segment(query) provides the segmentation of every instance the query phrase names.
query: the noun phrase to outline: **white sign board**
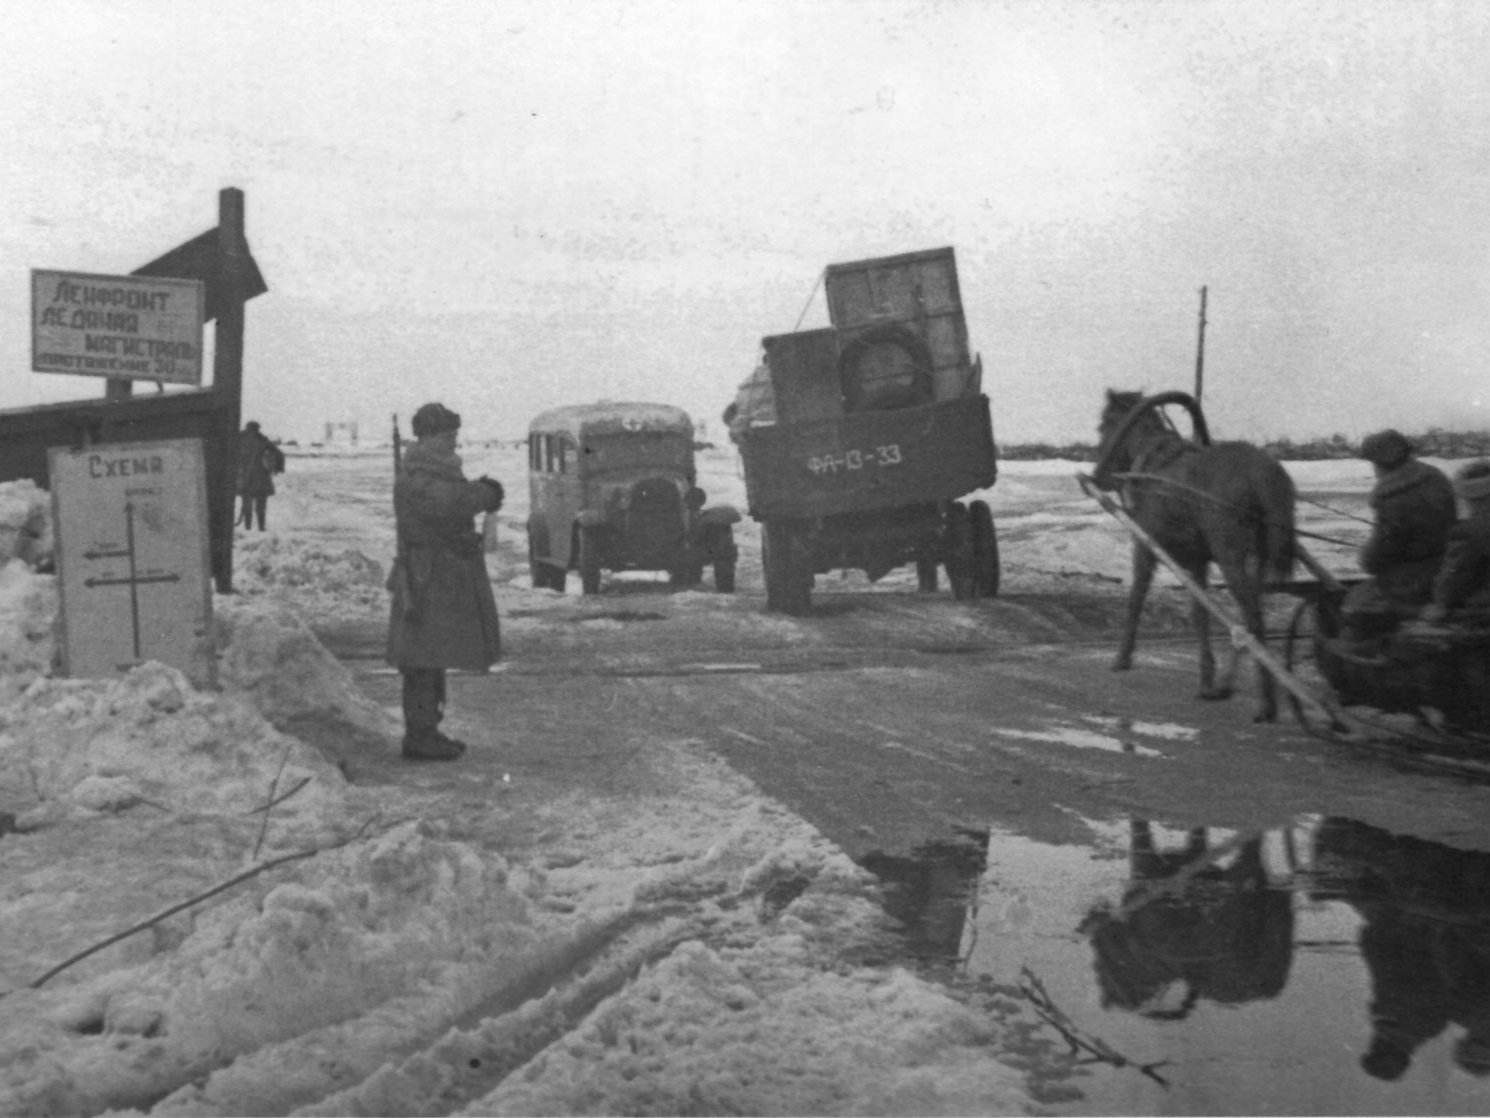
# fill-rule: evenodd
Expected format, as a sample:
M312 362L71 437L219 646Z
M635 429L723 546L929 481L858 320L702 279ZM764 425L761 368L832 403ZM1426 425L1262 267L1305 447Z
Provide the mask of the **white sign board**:
M107 276L32 269L32 367L35 372L66 373L200 385L203 375L204 284L198 280L127 276Z
M77 451L53 447L49 458L61 606L64 672L75 677L106 678L151 659L179 668L199 687L216 684L204 454L200 438L153 442L103 444Z

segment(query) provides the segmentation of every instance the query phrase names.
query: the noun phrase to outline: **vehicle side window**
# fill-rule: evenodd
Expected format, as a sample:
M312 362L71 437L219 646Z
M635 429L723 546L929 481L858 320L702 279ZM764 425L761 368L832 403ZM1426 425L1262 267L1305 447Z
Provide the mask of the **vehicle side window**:
M558 455L558 472L566 474L571 472L575 461L575 446L567 436L559 438Z
M542 470L540 449L542 436L535 434L530 434L528 441L528 447L529 469L536 472Z

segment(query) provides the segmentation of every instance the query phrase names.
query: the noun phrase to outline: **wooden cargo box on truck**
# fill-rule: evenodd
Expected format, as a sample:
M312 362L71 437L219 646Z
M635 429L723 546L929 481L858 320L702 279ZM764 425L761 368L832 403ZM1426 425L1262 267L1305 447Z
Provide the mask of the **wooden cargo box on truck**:
M768 606L796 613L808 608L812 575L839 567L862 567L872 579L905 562L915 560L922 589L934 589L937 564L944 564L958 597L992 595L997 589L997 555L991 515L983 501L961 506L956 499L995 483L998 465L987 398L981 392L981 363L970 356L952 248L829 266L824 279L831 327L768 337L762 341L773 406L756 425L743 416L734 426L744 465L750 513L764 524Z

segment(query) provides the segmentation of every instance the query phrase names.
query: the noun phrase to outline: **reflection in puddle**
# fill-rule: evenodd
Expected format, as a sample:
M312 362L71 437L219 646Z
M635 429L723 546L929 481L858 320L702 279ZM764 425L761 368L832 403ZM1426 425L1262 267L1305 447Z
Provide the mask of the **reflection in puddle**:
M1245 835L1216 829L1170 830L1141 819L1117 823L1089 822L1091 844L1055 846L1001 833L963 832L952 842L930 843L902 858L871 854L863 863L889 884L887 907L906 925L912 955L961 961L969 973L1012 985L1027 967L1072 1025L1138 1064L1163 1063L1168 1089L1129 1069L1091 1065L1076 1083L1085 1099L1057 1110L1077 1114L1490 1113L1490 855L1389 833L1349 819L1309 817L1287 828Z
M947 962L960 960L969 907L974 903L986 864L989 833L957 828L955 840L931 842L918 847L904 858L873 851L861 858L861 864L886 884L886 910L903 925L909 955L923 960Z
M1189 1016L1201 997L1228 1006L1279 995L1286 983L1293 951L1294 914L1292 893L1272 882L1264 862L1261 836L1213 845L1207 828L1191 830L1177 849L1161 850L1148 821L1134 819L1130 825L1129 882L1118 905L1096 904L1078 929L1091 939L1103 1008L1117 1007L1156 1019L1181 1020Z

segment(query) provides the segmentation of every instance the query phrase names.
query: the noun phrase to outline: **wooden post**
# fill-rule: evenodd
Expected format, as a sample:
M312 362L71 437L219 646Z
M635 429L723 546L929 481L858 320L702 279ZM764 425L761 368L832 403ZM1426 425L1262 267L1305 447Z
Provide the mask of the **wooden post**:
M1194 398L1198 405L1202 399L1204 351L1206 325L1207 287L1203 285L1199 292L1201 298L1199 316L1198 339L1195 372L1195 379Z
M244 229L245 207L244 192L232 187L219 191L219 264L213 390L221 395L217 439L220 448L209 474L209 513L213 543L212 568L218 592L232 593L232 561L235 512L238 437L241 424L241 410L245 304L243 280L248 252Z

